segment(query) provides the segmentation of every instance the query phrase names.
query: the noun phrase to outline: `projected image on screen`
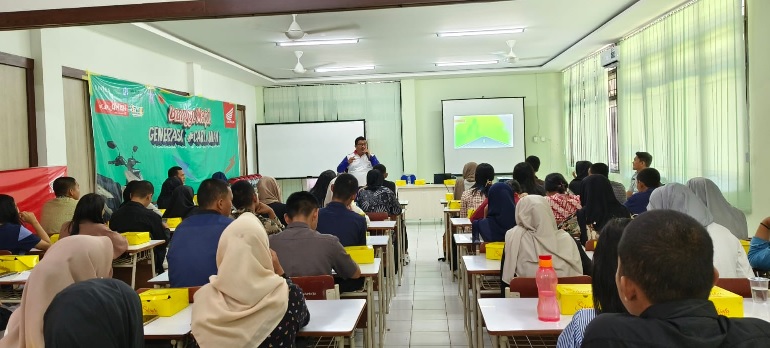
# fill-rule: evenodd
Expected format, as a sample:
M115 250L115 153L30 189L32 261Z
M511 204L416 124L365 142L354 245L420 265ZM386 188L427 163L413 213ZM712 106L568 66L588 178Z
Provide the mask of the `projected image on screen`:
M476 115L454 116L454 149L460 149L510 148L513 147L513 114L504 114L502 115Z

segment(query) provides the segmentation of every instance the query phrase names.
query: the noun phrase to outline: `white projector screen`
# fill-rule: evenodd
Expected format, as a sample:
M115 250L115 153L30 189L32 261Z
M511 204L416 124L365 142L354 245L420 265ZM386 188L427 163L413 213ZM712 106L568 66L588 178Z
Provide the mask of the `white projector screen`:
M365 120L356 120L354 121L340 121L318 122L262 124L256 124L257 169L259 174L282 179L316 177L326 170L336 170L337 166L347 154L351 153L355 148L354 139L360 136L365 136Z
M490 163L497 173L510 173L515 165L525 160L524 109L524 97L502 98L447 100L442 100L443 129L444 169L446 173L460 174L466 162Z

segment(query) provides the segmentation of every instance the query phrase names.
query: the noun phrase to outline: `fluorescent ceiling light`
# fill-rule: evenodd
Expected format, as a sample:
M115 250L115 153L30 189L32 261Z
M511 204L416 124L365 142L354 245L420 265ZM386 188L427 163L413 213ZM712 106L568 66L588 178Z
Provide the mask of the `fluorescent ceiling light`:
M483 65L496 64L500 61L496 60L486 60L484 61L469 61L447 62L442 62L436 63L434 64L438 67L443 67L460 66L479 65Z
M352 71L373 70L375 69L375 66L371 65L372 66L365 66L343 67L333 67L319 68L315 69L315 72L323 73L324 72L335 72Z
M308 46L327 45L350 44L358 43L360 39L337 39L333 40L315 40L299 41L277 42L276 45L281 47L296 46Z
M465 31L443 32L437 34L438 37L451 37L470 36L487 35L510 34L517 33L521 33L526 29L522 28L510 28L506 29L479 30Z

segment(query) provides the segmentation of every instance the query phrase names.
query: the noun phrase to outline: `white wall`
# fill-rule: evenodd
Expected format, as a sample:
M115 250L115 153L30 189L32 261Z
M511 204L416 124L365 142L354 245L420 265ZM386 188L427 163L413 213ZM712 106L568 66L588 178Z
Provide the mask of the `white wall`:
M195 74L186 62L170 58L159 53L94 32L84 27L61 28L11 32L0 32L0 51L32 58L36 60L36 98L39 139L40 165L66 165L66 142L61 131L64 125L61 73L61 66L65 66L165 88L194 93L195 86L199 86L199 94L208 98L232 102L246 106L247 147L254 149L254 124L263 111L261 99L254 98L262 89L206 70L206 66L201 66ZM250 173L256 167L254 157L250 152L247 165Z
M443 173L443 163L442 100L453 99L508 97L525 97L525 143L527 155L537 155L541 160L541 167L538 176L543 179L550 172L567 173L563 137L562 93L561 73L549 73L545 74L528 74L422 80L402 80L402 109L404 144L404 172L417 174L418 178L424 178L431 181L434 173ZM499 173L511 173L515 164L512 160L508 167L494 169ZM537 135L548 138L547 142L534 143L532 137Z

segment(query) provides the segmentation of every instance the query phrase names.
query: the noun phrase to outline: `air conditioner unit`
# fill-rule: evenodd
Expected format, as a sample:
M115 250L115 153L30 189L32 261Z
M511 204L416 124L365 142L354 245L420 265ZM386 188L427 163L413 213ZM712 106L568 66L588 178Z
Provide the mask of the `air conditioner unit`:
M618 59L618 54L619 54L617 46L613 45L601 53L601 62L603 67L607 68L611 68L617 65L619 60Z

